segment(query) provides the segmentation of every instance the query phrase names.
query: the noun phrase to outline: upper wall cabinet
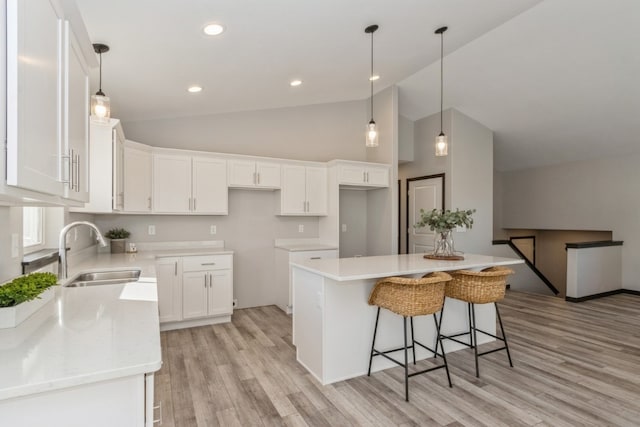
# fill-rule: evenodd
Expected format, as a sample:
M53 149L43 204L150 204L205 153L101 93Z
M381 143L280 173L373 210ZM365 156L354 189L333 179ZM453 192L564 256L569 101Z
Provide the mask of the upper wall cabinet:
M389 165L371 163L338 161L336 164L338 169L338 184L359 187L370 187L374 188L385 187L389 187Z
M228 183L230 188L247 188L254 189L258 188L267 189L279 189L281 186L281 173L280 164L268 162L236 159L230 159L228 162Z
M119 120L111 119L109 124L102 124L91 122L90 127L90 156L89 160L90 178L89 186L90 190L89 202L82 208L73 208L72 211L98 213L109 213L122 210L124 202L124 135Z
M96 58L87 54L91 47L84 26L76 21L72 25L66 20L65 11L74 16L77 11L65 10L57 0L7 0L7 138L6 181L8 185L56 196L82 201L87 200L88 112L88 67L96 65ZM65 8L72 7L66 3Z
M218 158L205 156L188 156L161 151L153 153L153 209L155 213L181 213L226 215L228 211L227 170L226 161Z
M327 171L325 167L302 166L296 165L282 165L282 182L280 211L280 215L311 216L322 216L327 215Z
M152 147L127 140L124 145L123 183L122 187L123 201L122 211L126 212L137 213L150 213L152 209Z

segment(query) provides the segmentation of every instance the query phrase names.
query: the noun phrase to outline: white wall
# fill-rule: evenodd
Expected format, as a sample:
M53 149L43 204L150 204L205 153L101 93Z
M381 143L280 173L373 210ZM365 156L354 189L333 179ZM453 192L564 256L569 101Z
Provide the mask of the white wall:
M7 281L21 274L21 262L23 254L22 247L22 207L0 207L0 225L3 231L0 234L0 283ZM19 251L16 257L11 257L12 241L12 234L17 234L19 237Z
M339 257L367 256L367 203L368 191L342 189L339 193L339 217L340 221L339 244ZM346 231L342 231L342 225L346 226Z
M445 209L476 209L473 229L462 233L458 232L454 234L456 249L466 252L483 253L492 253L493 219L493 132L486 127L456 110L451 109L443 111L443 129L449 140L449 155L445 157L435 157L435 138L440 132L440 113L417 120L414 126L415 143L414 148L414 161L399 165L398 173L401 180L401 230L406 231L406 180L410 178L445 173ZM406 246L406 232L401 234L401 247L403 251Z
M364 136L365 122L365 101L344 102L256 111L156 120L129 122L123 117L123 128L127 139L158 147L188 149L301 160L326 161L338 158L350 160L365 160Z
M400 114L398 117L398 163L402 164L406 162L410 162L414 160L414 122Z
M612 239L625 241L622 250L622 288L640 290L640 264L638 260L640 256L640 197L638 193L638 184L640 180L640 155L629 156L570 163L554 166L502 173L503 228L553 229L558 230L612 230Z

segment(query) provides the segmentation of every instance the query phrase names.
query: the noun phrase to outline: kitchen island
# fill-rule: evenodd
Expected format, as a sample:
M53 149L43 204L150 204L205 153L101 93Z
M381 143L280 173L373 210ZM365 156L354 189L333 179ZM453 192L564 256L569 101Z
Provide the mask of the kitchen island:
M465 269L479 269L492 266L502 266L523 263L521 259L504 258L472 254L465 254L465 259L460 261L444 261L423 259L423 254L409 254L368 257L310 260L292 263L293 287L293 342L297 349L297 360L324 385L366 374L368 366L376 309L367 304L368 296L377 280L384 277L397 276L419 277L429 272ZM381 310L376 343L379 348L397 348L402 342L402 318L385 310ZM462 331L468 325L466 304L460 301L447 299L445 303L445 315L441 333L448 334ZM431 344L435 339L435 326L431 316L422 316L414 319L416 340ZM491 304L476 306L476 317L479 328L495 334L495 312ZM383 358L374 358L372 372L397 365ZM446 341L445 348L447 352L463 348L461 344ZM432 357L425 349L417 348L416 360ZM480 344L494 339L488 337L479 337Z

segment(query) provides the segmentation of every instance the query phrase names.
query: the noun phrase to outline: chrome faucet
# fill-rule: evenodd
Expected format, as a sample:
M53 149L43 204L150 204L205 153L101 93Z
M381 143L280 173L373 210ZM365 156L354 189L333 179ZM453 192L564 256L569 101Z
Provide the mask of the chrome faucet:
M84 225L88 226L96 232L98 242L103 248L107 245L101 233L95 224L87 221L77 221L68 224L60 231L59 240L59 257L58 276L58 280L63 280L67 278L68 269L67 267L66 244L66 237L69 230L77 226Z

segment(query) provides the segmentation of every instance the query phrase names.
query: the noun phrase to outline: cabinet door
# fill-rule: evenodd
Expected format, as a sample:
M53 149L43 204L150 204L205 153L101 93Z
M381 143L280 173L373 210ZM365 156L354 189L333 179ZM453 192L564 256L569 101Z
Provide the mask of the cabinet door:
M69 166L67 159L61 160L62 144L62 13L49 1L8 0L6 4L7 12L7 148L7 184L52 195L64 196L64 186L61 181L66 179Z
M170 258L159 258L156 262L157 288L158 296L159 318L160 322L178 321L182 320L182 301L181 258L176 257Z
M66 186L65 197L76 201L89 202L89 71L81 52L79 43L66 20L64 24L66 66L64 76L66 89L64 99L64 118L63 137L66 155L70 155L70 181Z
M325 168L315 167L306 167L306 189L307 211L307 215L327 215L327 173Z
M152 186L151 180L152 172L152 157L150 151L136 148L126 145L124 147L124 170L123 175L124 183L123 187L124 199L124 204L123 209L127 212L150 212L152 204L151 190Z
M228 179L229 187L254 187L256 180L256 164L254 161L238 160L228 160Z
M275 163L263 162L256 162L256 186L263 188L272 188L277 189L281 187L281 168L280 164Z
M386 167L368 167L367 170L367 179L366 184L374 186L387 187L389 186L389 169Z
M281 205L281 214L286 215L306 215L306 171L304 166L282 165L282 172Z
M191 157L166 154L153 154L153 203L154 211L158 213L186 213L190 212L192 199L191 198Z
M223 315L232 314L233 310L232 282L231 277L231 271L227 270L209 271L208 314L211 315Z
M124 210L124 196L125 174L125 151L124 140L121 134L114 128L112 131L112 156L113 160L112 165L112 209L115 211L120 211Z
M208 301L209 271L201 271L199 272L188 272L183 274L183 299L182 303L183 313L183 320L208 316Z
M365 168L360 165L342 165L339 167L338 182L340 184L345 184L360 185L364 184L365 180Z
M192 207L192 212L198 213L219 214L227 214L228 210L227 164L225 160L205 157L194 157L192 165L192 194L193 198Z

